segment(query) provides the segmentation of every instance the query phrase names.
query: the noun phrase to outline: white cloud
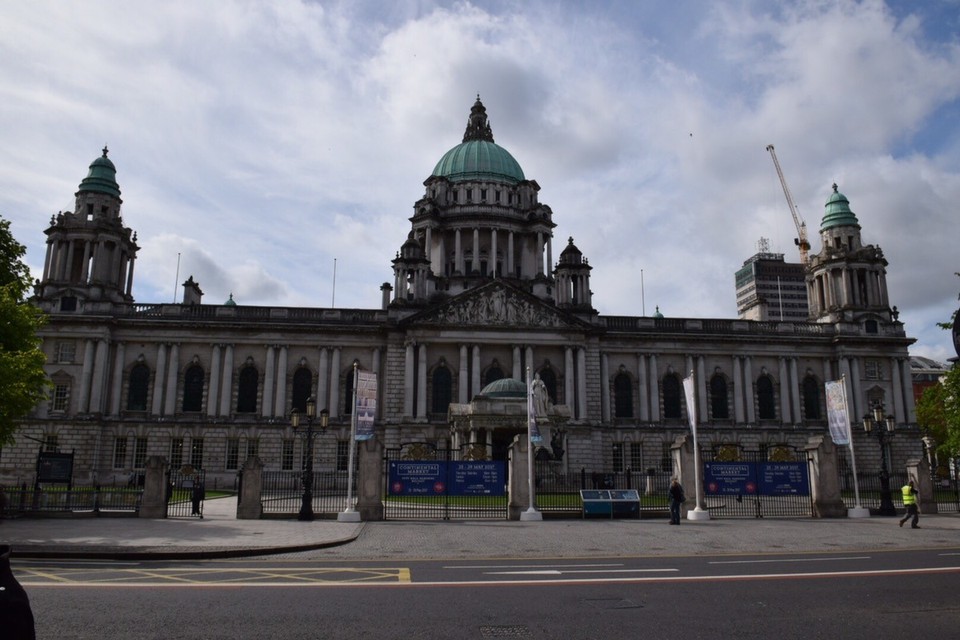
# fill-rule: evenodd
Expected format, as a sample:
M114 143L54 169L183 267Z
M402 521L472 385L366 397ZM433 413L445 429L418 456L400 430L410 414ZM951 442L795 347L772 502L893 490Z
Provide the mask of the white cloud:
M607 314L641 314L639 269L643 269L647 314L657 305L672 316L731 317L735 314L733 274L764 236L792 260L794 228L765 145L774 143L815 248L823 203L836 180L862 223L864 240L884 248L891 293L919 353L942 359L952 348L944 331L930 329L956 309L957 278L952 216L960 193L960 50L948 31L930 25L944 14L922 6L890 9L879 2L681 2L658 6L566 3L317 3L287 0L270 2L136 4L117 2L78 5L38 2L7 7L0 28L0 56L18 63L0 66L0 132L9 150L0 161L0 215L9 218L37 276L43 264L46 221L67 206L89 163L108 142L124 196L124 220L139 233L135 294L139 302L164 301L173 297L177 252L181 253L180 281L193 274L211 303L233 294L242 304L330 304L333 260L338 264L336 304L349 307L379 307L381 282L392 280L390 261L410 230L408 221L425 179L442 153L459 142L477 92L488 108L496 140L515 156L555 213L555 259L571 235L593 266L594 305Z

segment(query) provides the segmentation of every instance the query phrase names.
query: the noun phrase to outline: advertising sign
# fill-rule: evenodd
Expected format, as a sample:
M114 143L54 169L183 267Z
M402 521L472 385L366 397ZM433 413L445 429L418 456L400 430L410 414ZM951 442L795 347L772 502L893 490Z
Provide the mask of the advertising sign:
M450 470L448 494L457 496L480 495L501 496L505 494L505 461L455 461L450 463Z
M74 457L73 453L40 452L37 463L37 482L46 483L71 483Z
M808 468L806 462L790 462L774 463L762 463L760 478L760 495L809 495Z
M390 495L442 495L446 490L446 462L440 461L413 461L409 462L393 461L389 465L388 487Z
M753 494L757 493L756 474L756 463L749 462L723 463L710 462L704 464L705 473L704 478L704 487L707 495L732 495Z
M376 373L357 371L356 390L356 441L363 441L372 438L374 434L374 424L377 405L377 378Z

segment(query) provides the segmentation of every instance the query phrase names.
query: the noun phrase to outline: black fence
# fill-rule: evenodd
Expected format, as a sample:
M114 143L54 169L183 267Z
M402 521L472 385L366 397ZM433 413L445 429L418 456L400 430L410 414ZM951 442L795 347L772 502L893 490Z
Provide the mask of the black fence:
M23 516L62 513L84 513L109 515L135 514L139 512L143 493L142 487L127 484L82 486L49 485L43 484L37 487L31 487L23 484L18 487L0 487L0 511L5 518Z
M416 442L385 450L384 462L384 519L418 520L506 519L508 515L508 500L506 488L506 465L504 461L493 461L491 447L480 443L468 444L459 449L439 448L430 443ZM424 475L419 479L433 484L425 487L423 492L410 492L408 487L397 486L411 481L410 476L398 481L396 466L407 465L424 466ZM487 461L491 466L490 474L484 479L482 472L474 477L475 468L458 471L455 462L482 464ZM450 492L451 488L460 484L464 478L456 477L458 473L471 475L476 493ZM434 473L438 474L435 480L427 480ZM393 486L391 482L391 469L393 469Z
M275 516L296 516L301 508L304 492L303 485L304 473L297 471L265 471L261 475L261 503L263 514ZM336 471L314 471L312 489L312 507L316 517L334 517L347 508L349 470ZM353 495L356 496L356 473L354 477Z
M637 490L640 496L640 517L656 515L667 518L668 508L668 491L672 476L671 472L654 469L642 471L625 470L620 472L590 471L584 468L566 472L561 462L549 460L536 460L535 467L536 507L546 516L581 516L583 510L580 491L590 489Z
M166 514L168 518L188 517L202 518L203 506L205 495L205 475L203 470L190 470L186 473L181 470L170 470L167 477Z
M712 519L781 517L814 517L813 501L809 486L808 465L805 452L785 445L780 445L757 451L745 451L733 445L702 452L701 459L703 466L702 477L705 506ZM744 474L729 484L712 481L707 472L709 466L717 464L727 464ZM687 507L696 507L694 489L687 488Z

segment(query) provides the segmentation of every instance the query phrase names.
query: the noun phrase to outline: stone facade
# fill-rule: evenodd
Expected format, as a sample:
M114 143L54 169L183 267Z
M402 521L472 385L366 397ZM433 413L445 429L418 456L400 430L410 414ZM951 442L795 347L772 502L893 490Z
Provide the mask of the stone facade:
M394 282L384 284L382 309L281 308L202 303L200 286L190 276L181 304L141 304L131 298L137 235L119 218L119 187L105 149L78 190L76 211L54 215L48 230L48 253L34 301L50 315L41 335L54 391L23 423L14 443L0 452L0 482L32 482L38 448L76 451L75 482L120 481L145 468L152 455L205 469L208 487L233 485L245 461L255 455L267 469L300 469L303 443L290 426L290 408L303 408L309 395L330 412L330 428L316 441L316 470L345 467L354 369L378 373L377 439L384 448L425 439L441 445L451 439L449 405L470 403L487 384L505 376L523 380L528 369L545 381L552 403L570 411L563 429L566 469L600 471L670 467L672 443L689 429L681 379L694 372L701 447L737 445L749 450L787 443L802 453L810 438L827 433L823 381L845 377L853 420L879 401L894 415L901 434L890 447L895 469L919 451L908 357L909 339L886 299L885 262L879 249L860 243L860 229L844 198L831 198L824 256L813 255L807 275L812 304L807 322L785 322L601 315L593 306L589 264L571 238L554 263L552 210L537 200L540 188L493 139L482 103L476 101L463 143L450 150L425 183L425 195L415 204L410 233L393 260ZM522 420L464 435L466 442L485 442L500 456L526 424ZM880 463L876 443L857 433L858 464L866 472Z

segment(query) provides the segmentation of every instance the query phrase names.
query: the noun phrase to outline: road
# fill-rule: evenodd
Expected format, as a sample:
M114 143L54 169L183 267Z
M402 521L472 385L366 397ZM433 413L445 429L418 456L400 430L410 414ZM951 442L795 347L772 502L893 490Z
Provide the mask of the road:
M960 606L956 598L960 561L960 549L745 555L601 557L549 559L361 560L312 559L295 556L254 560L183 562L16 561L13 569L31 596L40 638L404 638L641 638L881 638L922 633L951 638L960 626Z

